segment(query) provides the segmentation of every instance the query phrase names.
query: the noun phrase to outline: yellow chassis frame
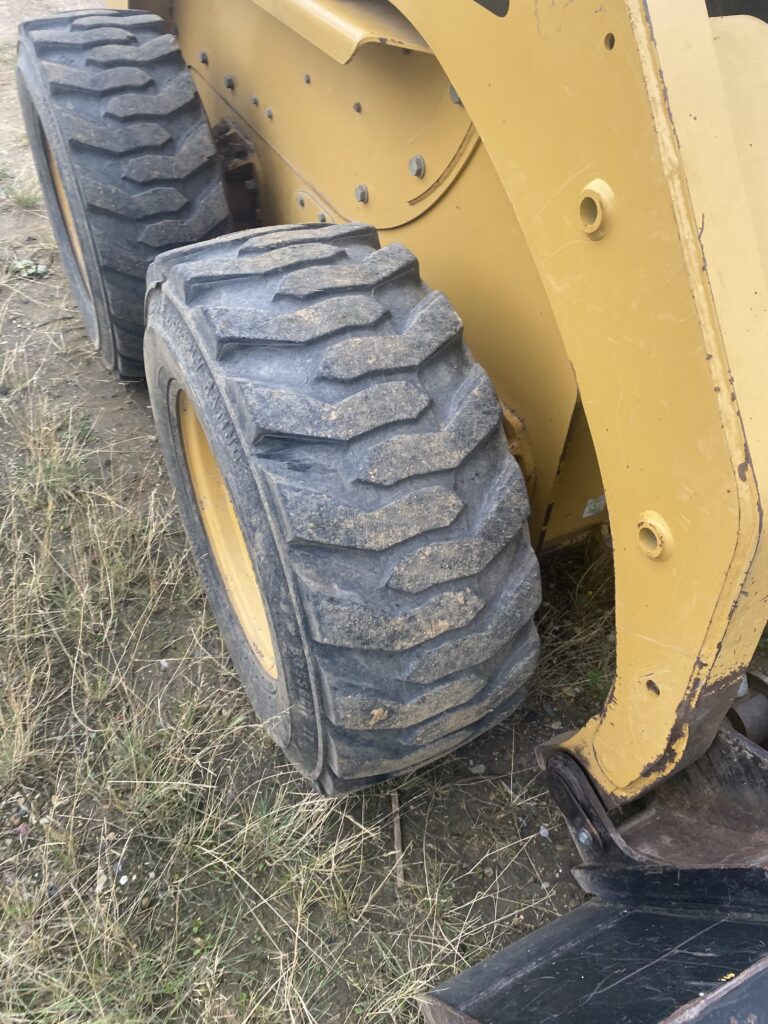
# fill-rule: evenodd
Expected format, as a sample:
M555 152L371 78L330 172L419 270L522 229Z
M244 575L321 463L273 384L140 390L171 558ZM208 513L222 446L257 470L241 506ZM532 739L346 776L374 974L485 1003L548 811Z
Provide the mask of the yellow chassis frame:
M633 799L704 752L728 709L767 620L768 568L762 513L768 481L768 412L765 345L768 334L768 292L762 257L768 250L764 188L768 115L759 108L768 89L756 55L768 53L768 25L746 18L709 20L703 0L604 0L599 4L554 0L546 3L463 0L393 0L140 0L112 5L155 9L178 27L186 58L195 68L212 121L225 109L256 138L258 158L270 162L266 134L247 110L257 54L253 36L241 31L234 12L255 9L273 50L288 31L321 59L352 70L364 51L383 45L434 55L460 98L506 201L546 310L568 358L543 345L529 376L552 385L553 409L548 430L532 411L524 416L542 466L534 513L544 522L576 399L569 361L596 453L609 512L616 576L617 675L604 709L575 734L561 737L547 749L567 749L581 761L604 796L615 803ZM293 166L285 171L291 190L305 188L310 211L324 208L320 186ZM515 364L488 366L503 399ZM216 33L206 69L196 65L199 39ZM218 73L226 64L239 92L227 94ZM516 352L523 377L532 353Z

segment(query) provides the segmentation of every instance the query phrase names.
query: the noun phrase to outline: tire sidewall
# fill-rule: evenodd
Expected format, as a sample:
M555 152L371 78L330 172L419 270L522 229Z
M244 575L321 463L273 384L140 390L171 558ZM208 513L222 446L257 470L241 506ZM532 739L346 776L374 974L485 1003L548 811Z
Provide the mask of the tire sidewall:
M314 668L308 656L303 623L276 544L266 479L256 480L225 403L188 325L156 287L148 294L145 345L146 377L158 436L190 544L220 631L254 709L269 733L306 776L315 780L323 763ZM272 633L278 672L277 686L265 675L238 620L207 540L186 462L177 411L179 391L184 391L193 405L229 491L262 593ZM154 327L159 318L163 323L159 330Z
M39 70L37 57L22 36L20 44L17 71L17 85L21 108L33 158L60 255L68 279L84 321L87 333L109 369L116 369L115 343L112 334L110 313L94 242L88 227L88 215L71 159L68 145L60 129L49 87ZM59 205L45 150L45 139L56 163L72 213L85 264L87 285L83 279Z

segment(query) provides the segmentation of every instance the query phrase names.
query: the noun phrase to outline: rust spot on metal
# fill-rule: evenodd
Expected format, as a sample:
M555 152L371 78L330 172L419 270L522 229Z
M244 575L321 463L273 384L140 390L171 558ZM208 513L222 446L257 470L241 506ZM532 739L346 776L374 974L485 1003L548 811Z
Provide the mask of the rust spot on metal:
M747 983L756 975L765 970L768 965L768 958L763 958L755 963L722 986L689 1002L664 1020L660 1024L693 1024L698 1019L704 1019L704 1013L709 1009L715 1008L720 1004L725 993L730 992ZM728 1024L760 1024L759 1018L754 1014L750 1013L747 1017L737 1020L732 1016Z
M668 735L664 751L644 768L641 774L642 779L668 775L672 770L676 772L693 762L704 753L721 723L725 713L722 695L732 693L744 674L745 668L741 667L717 679L707 679L706 675L696 676L692 679L686 699L682 701L677 710L676 721ZM676 746L682 737L685 725L692 727L688 745L680 761L676 763ZM695 720L699 743L691 742ZM697 658L697 668L707 667ZM662 782L663 778L657 778L656 782Z
M656 758L647 764L640 773L640 778L652 778L656 776L665 776L677 760L676 745L683 736L683 725L679 720L669 732L664 751Z
M751 454L747 443L745 441L744 449L745 461L739 465L738 470L739 476L742 481L745 481L747 476L748 471L752 468Z

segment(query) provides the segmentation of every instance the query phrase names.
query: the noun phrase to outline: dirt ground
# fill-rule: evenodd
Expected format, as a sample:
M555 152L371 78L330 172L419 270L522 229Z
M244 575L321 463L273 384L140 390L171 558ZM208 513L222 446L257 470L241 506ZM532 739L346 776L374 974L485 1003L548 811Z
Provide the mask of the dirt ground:
M575 550L544 563L543 662L524 709L485 737L435 766L368 793L328 802L312 794L262 732L239 689L200 590L159 460L146 388L116 384L90 349L61 270L35 180L16 101L13 66L17 22L70 8L58 0L0 0L0 509L0 1022L327 1022L416 1020L419 993L580 902L582 896L569 874L576 856L534 764L533 748L553 733L578 724L604 695L612 657L612 601L608 558L596 550ZM403 840L402 878L396 866L392 793L397 792Z

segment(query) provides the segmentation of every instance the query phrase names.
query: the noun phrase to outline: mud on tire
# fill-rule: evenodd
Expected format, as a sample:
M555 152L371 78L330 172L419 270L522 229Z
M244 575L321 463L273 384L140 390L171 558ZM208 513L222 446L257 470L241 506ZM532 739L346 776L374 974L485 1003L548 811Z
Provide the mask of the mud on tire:
M425 763L477 736L515 708L537 661L538 639L532 618L540 600L539 568L527 535L528 502L520 470L507 449L490 380L463 344L461 322L445 296L422 284L415 256L398 244L381 249L374 229L354 224L260 229L164 255L150 269L146 350L148 383L162 447L200 570L224 637L256 710L298 767L327 794L350 790ZM193 403L231 496L266 603L278 660L278 684L267 679L244 636L208 543L187 467L177 412L180 392Z
M88 10L26 22L20 28L17 82L29 140L63 261L91 338L110 368L126 379L143 376L142 348L145 277L148 264L164 250L213 237L228 230L228 213L221 171L203 108L176 41L156 15L126 11ZM57 193L53 162L69 206L76 242L72 241Z

